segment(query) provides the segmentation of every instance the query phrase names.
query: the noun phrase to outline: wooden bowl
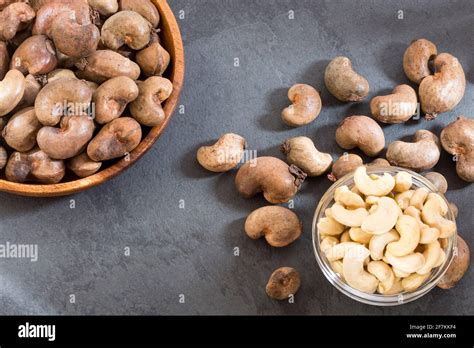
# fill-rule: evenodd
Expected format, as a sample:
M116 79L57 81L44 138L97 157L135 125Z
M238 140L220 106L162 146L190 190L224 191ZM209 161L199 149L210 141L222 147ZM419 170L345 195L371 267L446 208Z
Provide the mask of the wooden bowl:
M85 178L62 183L49 185L16 183L4 180L0 180L0 191L24 196L43 197L63 196L73 194L101 184L123 172L143 156L148 151L161 135L167 126L177 105L184 81L184 72L185 68L184 51L180 31L175 17L166 0L152 0L159 10L161 18L160 23L161 32L160 33L161 44L170 54L172 60L164 76L173 82L174 90L163 106L166 116L166 120L162 125L152 128L136 149L132 151L126 159L123 159L92 176Z

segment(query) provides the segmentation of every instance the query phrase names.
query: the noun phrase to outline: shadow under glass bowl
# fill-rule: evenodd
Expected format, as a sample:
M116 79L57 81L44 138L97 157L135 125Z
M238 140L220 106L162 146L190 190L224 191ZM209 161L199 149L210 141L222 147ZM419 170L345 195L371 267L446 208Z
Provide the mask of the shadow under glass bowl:
M350 173L340 179L331 186L322 197L316 209L313 220L312 231L313 248L318 265L326 278L334 287L347 296L362 303L378 306L394 306L409 303L425 295L436 286L447 270L453 259L457 233L448 238L448 243L444 250L446 254L446 260L441 266L431 271L431 275L419 288L412 292L404 292L393 295L369 294L353 288L346 283L341 278L332 268L326 257L320 248L320 236L316 226L319 220L325 216L325 210L334 204L334 193L337 188L346 185L350 187L354 184L354 173ZM387 172L393 176L402 171L410 173L413 178L413 184L412 188L426 188L431 192L437 192L436 187L428 180L421 175L412 171L403 168L395 167L367 167L367 173L382 175ZM455 222L455 218L453 213L449 207L446 218Z
M161 44L170 54L170 64L164 75L167 78L173 83L173 91L169 98L163 103L163 107L166 118L164 123L150 129L144 129L144 137L138 147L133 150L126 158L113 162L109 166L95 174L89 177L80 179L74 176L69 176L64 179L65 181L58 184L45 185L41 184L18 183L7 181L3 176L0 180L0 191L24 196L43 197L63 196L73 194L99 185L107 181L120 174L140 159L153 145L158 139L164 131L168 124L178 103L184 81L184 77L185 65L183 44L181 34L176 19L166 0L151 0L160 12L160 36Z

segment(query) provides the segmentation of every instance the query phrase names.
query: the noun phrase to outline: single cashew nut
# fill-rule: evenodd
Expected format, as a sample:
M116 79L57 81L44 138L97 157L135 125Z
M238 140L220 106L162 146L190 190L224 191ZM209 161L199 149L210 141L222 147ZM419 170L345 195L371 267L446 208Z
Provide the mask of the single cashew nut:
M88 177L98 172L102 165L102 163L91 160L85 152L81 154L74 157L68 161L67 166L70 170L74 172L78 177L83 178Z
M357 155L353 154L346 154L342 156L336 161L335 161L332 167L332 172L328 176L331 180L335 181L352 172L356 170L358 167L363 165L363 161L361 157Z
M401 280L399 277L396 277L393 284L392 288L388 289L389 290L381 289L379 285L378 290L379 293L386 295L390 295L399 294L403 292L404 291Z
M357 147L367 155L373 157L378 155L385 148L385 137L382 128L372 119L366 116L351 116L344 119L339 125L336 131L336 141L341 148L349 150Z
M92 139L87 148L87 154L93 161L100 162L125 156L129 154L139 145L142 138L142 130L140 124L130 117L120 117L103 126L99 133Z
M453 260L453 261L444 275L441 279L437 286L443 289L449 289L454 287L462 278L468 269L470 264L470 250L468 245L461 236L457 235L457 241L456 250L457 252Z
M151 23L153 28L157 28L160 21L160 15L155 5L149 0L120 0L120 8L122 11L127 10L136 12L143 16L147 20Z
M42 126L37 118L33 106L22 110L11 117L7 124L3 130L2 135L8 145L17 151L22 152L26 152L34 148L36 144L36 136Z
M326 86L331 94L342 102L358 102L364 99L369 94L369 84L366 79L354 71L350 59L346 57L336 57L330 62L325 71L325 75L324 77Z
M412 175L407 172L400 172L395 175L395 186L393 190L396 192L403 192L409 190L413 184L412 177Z
M201 166L210 171L215 172L226 172L236 167L242 159L246 145L246 140L238 134L228 133L220 137L218 141L213 145L200 147L197 153L197 159Z
M339 203L335 203L331 208L331 212L335 220L342 224L346 226L353 227L360 227L365 219L370 213L364 208L351 209L347 209Z
M44 184L56 184L61 181L65 174L65 163L61 160L54 160L50 158L42 151L38 147L26 153L13 152L5 169L5 174L8 181L21 183L29 181L38 182Z
M266 286L266 292L269 297L275 299L280 300L284 300L295 294L298 290L301 282L299 273L293 268L287 267L282 267L273 272Z
M288 98L293 104L283 110L281 115L283 122L290 126L299 127L308 124L314 120L319 116L321 110L322 104L319 92L311 86L304 84L296 84L289 89L288 94Z
M441 135L441 142L444 149L449 153L455 156L456 162L456 172L461 179L468 182L474 182L474 152L473 148L474 140L474 120L461 116L442 130Z
M14 38L17 33L18 32L25 28L27 24L33 20L35 16L35 12L28 4L21 2L17 2L7 6L4 10L0 12L0 41L8 41Z
M431 132L426 130L419 130L415 133L414 142L408 143L410 142L396 141L391 143L388 147L386 156L390 163L393 165L402 167L416 171L422 171L427 170L433 167L438 163L440 156L440 149L439 140L437 136Z
M101 40L105 46L111 49L116 50L125 45L135 50L141 50L150 42L152 25L148 21L135 11L121 11L108 18L102 26L101 35Z
M46 153L50 158L60 160L68 159L77 156L88 142L92 139L95 128L94 121L90 118L86 116L68 116L62 118L60 128L50 127L44 127L38 132L37 139L38 145L42 151Z
M345 227L345 226L341 224L332 218L327 216L322 218L318 221L317 226L318 232L322 235L339 235L344 231Z
M147 77L154 76L161 76L165 72L169 65L170 61L170 54L161 45L157 34L153 32L151 41L148 46L137 53L135 59L137 63L140 67L142 71Z
M357 227L351 227L349 230L349 234L352 240L359 243L364 244L369 244L371 239L374 235L364 232L361 228Z
M410 80L418 84L420 84L423 79L428 76L432 74L429 66L430 60L437 55L437 49L435 45L431 42L425 39L419 39L412 42L405 52L403 59L403 66L405 73Z
M37 75L46 74L56 69L58 62L56 55L56 50L53 42L44 35L36 35L28 38L20 45L13 55L10 64L11 69L16 69L20 71L24 74L28 74Z
M88 0L89 5L93 8L97 10L102 16L109 16L117 12L119 8L118 0Z
M340 239L340 243L352 242L351 238L350 237L349 230L347 230L341 234Z
M402 210L404 210L408 208L410 204L410 201L413 196L415 192L414 190L409 190L404 192L396 194L394 198L397 203Z
M275 204L287 202L295 195L300 188L307 175L294 165L289 166L284 162L277 158L273 157L260 157L253 160L249 161L242 165L236 175L235 182L238 192L243 196L247 198L254 197L257 193L262 192L267 201Z
M437 189L440 194L444 194L447 192L448 188L448 183L445 177L441 174L437 172L429 172L422 175L431 182ZM456 138L460 135L456 134ZM441 137L441 141L443 144L443 140Z
M420 228L418 223L414 217L407 215L403 215L399 217L395 226L400 236L400 240L392 242L387 245L387 252L393 255L398 257L407 255L411 253L415 250L419 243L420 239Z
M38 94L42 87L33 75L27 75L25 79L25 88L23 96L21 100L12 112L18 112L26 108L34 105L36 99Z
M397 204L392 198L386 197L381 197L377 203L377 204L373 206L377 208L371 214L364 218L361 227L363 231L367 233L380 235L389 232L396 224L400 214L401 214L401 210Z
M26 85L25 78L22 73L17 70L10 70L6 75L4 79L0 83L0 118L6 115L14 109L21 101L23 97Z
M106 124L122 115L128 103L132 102L139 96L139 90L134 80L131 79L125 76L121 76L109 80L100 85L94 94L92 100L95 105L95 121L100 124Z
M401 238L396 230L392 230L382 234L374 235L370 241L369 246L370 253L370 257L375 261L382 260L387 244L395 241Z
M431 271L439 261L441 252L442 250L438 241L433 242L427 245L426 246L424 251L423 254L425 258L425 263L422 268L417 271L417 273L421 275L426 274L431 272Z
M409 205L412 206L421 211L423 207L425 201L428 196L429 192L426 188L422 187L415 190L413 194L410 199Z
M349 189L346 185L338 187L335 191L334 196L334 200L338 203L339 203L346 207L351 209L358 208L365 208L365 203L361 196L349 190Z
M341 241L340 243L332 246L332 247L325 249L325 255L328 260L328 261L332 262L338 260L343 259L347 253L350 249L362 245L359 243L348 241Z
M271 246L278 247L283 247L290 244L300 237L302 229L302 225L297 215L289 209L278 206L266 206L253 211L247 218L245 222L245 233L252 239L257 239L264 237Z
M457 58L447 53L442 53L437 55L433 62L434 75L427 76L421 82L419 88L419 92L421 107L428 120L436 118L438 114L452 110L462 99L464 95L466 83L465 76L462 66Z
M374 293L379 285L378 279L364 269L364 262L370 253L368 249L361 245L358 245L348 250L343 259L343 276L347 283L352 287L358 290L368 293Z
M319 152L310 138L302 136L286 140L281 147L281 151L286 154L288 163L295 165L302 169L308 176L313 177L321 175L327 171L331 167L333 159L331 155L327 153Z
M92 99L92 92L86 82L72 78L63 78L49 83L40 91L35 102L35 111L38 119L44 126L54 126L58 124L63 116L70 116L74 115L81 116L87 115L88 110Z
M166 115L161 105L171 94L173 90L173 85L171 81L165 78L157 76L153 76L138 85L139 91L138 97L132 102L131 102L129 107L132 115L139 123L145 126L152 127L162 125L166 118Z
M403 84L394 88L392 94L384 96L378 96L372 99L370 105L372 116L377 120L383 123L393 124L402 123L408 121L412 116L416 114L418 105L417 100L417 95L414 89L408 85Z
M324 253L328 252L331 248L339 243L339 240L335 237L329 236L327 236L321 239L320 248L323 253Z
M393 255L386 251L385 256L387 263L391 264L395 268L407 273L414 273L421 269L425 263L425 259L422 253L413 253L405 256L397 257Z
M354 181L357 188L362 193L367 196L385 196L390 193L393 189L395 185L395 180L390 174L386 173L381 177L375 180L371 177L367 175L366 167L362 166L357 168L354 174Z
M421 275L416 273L413 273L407 277L402 280L402 286L404 290L408 292L412 292L419 288L429 277L430 273L425 274Z
M393 287L395 280L395 276L390 266L385 263L386 262L380 261L371 261L367 266L367 271L376 277L380 282L378 286L377 291L382 294L386 293Z
M404 214L411 216L416 219L418 224L420 228L420 244L429 244L435 242L439 237L440 233L437 228L433 228L425 224L421 219L421 212L413 206L410 206L404 210Z
M396 277L401 278L405 278L409 276L410 276L411 273L405 272L402 271L396 268L392 268L393 271Z
M445 218L444 217L447 213L449 209L447 204L445 200L438 194L434 193L430 193L422 209L421 214L422 220L427 224L432 227L437 228L440 232L440 238L446 238L452 236L456 231L456 224L452 221Z

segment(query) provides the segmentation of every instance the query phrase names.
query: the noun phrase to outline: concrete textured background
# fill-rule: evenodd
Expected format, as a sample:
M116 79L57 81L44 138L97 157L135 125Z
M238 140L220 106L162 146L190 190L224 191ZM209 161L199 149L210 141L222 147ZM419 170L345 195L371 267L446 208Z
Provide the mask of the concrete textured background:
M358 303L344 296L329 284L317 266L311 246L311 222L315 205L331 183L323 177L309 180L295 200L295 210L304 222L304 235L288 248L272 249L263 241L251 241L243 232L244 218L253 210L266 204L262 198L246 200L239 197L233 184L234 173L218 175L207 173L195 162L195 152L199 145L211 142L225 132L235 132L244 136L259 155L280 155L278 145L288 137L305 134L314 140L318 148L338 156L343 152L333 140L337 123L350 114L369 114L368 101L358 104L341 104L329 95L323 84L323 71L329 60L337 55L346 55L352 59L357 70L370 81L370 97L390 91L396 84L408 82L402 70L402 54L412 39L425 37L437 43L439 50L452 53L460 59L466 71L468 85L464 99L454 111L441 115L435 122L419 121L384 127L387 140L408 139L417 129L426 128L439 133L443 126L462 114L472 117L474 82L474 58L472 51L474 3L470 1L331 1L169 0L176 14L183 10L184 18L179 20L186 48L187 68L186 84L181 100L185 114L176 113L168 129L153 149L135 166L119 177L99 187L71 197L51 199L30 199L0 193L0 242L39 244L39 260L35 264L28 260L0 259L0 314L349 314L474 314L474 300L472 296L473 267L455 289L447 291L437 289L414 303L392 308L377 308ZM289 129L281 124L279 111L288 104L287 89L296 82L308 83L322 90L324 109L315 123L299 129ZM449 177L450 187L447 197L460 207L459 232L474 246L472 203L474 188L458 179L450 156L444 153L436 169ZM267 299L264 288L270 272L281 266L294 266L302 273L302 285L294 304ZM234 247L240 248L240 257L233 256ZM130 247L131 256L124 256L125 247ZM71 293L75 295L76 303L69 303ZM398 19L398 10L403 10L404 19ZM234 58L239 58L240 67L234 67ZM70 208L70 199L75 199L75 209ZM294 11L295 19L289 19L289 10ZM180 303L180 295L184 295L185 303Z

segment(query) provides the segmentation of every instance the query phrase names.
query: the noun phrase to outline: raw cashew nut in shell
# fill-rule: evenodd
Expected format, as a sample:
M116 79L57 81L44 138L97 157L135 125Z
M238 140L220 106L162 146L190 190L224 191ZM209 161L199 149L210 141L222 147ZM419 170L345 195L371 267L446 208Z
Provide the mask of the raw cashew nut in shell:
M201 166L210 171L215 172L225 172L235 168L242 159L246 145L246 141L242 136L231 133L227 133L220 137L218 141L213 145L200 147L197 153L197 159Z
M310 138L302 136L286 140L281 147L281 151L286 154L288 163L295 165L302 169L308 176L312 177L321 175L327 171L332 164L332 156L327 153L319 152Z
M19 104L23 97L26 85L25 78L22 73L17 70L10 70L2 81L0 81L0 118L6 115L10 112Z
M282 111L282 119L288 126L299 127L308 124L317 118L321 110L322 104L319 92L311 86L304 84L296 84L289 89L288 94L288 98L293 103Z

